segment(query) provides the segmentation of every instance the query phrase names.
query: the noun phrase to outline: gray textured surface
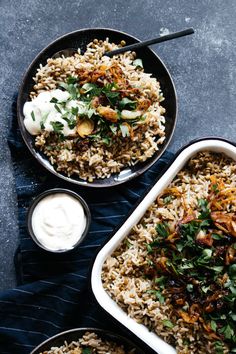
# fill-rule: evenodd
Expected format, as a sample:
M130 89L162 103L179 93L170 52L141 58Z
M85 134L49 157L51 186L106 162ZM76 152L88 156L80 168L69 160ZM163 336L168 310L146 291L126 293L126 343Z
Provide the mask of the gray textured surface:
M8 288L14 286L14 277L13 256L17 243L17 217L16 198L10 157L6 142L6 138L11 118L11 106L13 94L17 91L22 75L36 54L51 41L67 32L86 27L109 27L125 31L142 39L150 38L166 30L173 31L180 30L189 26L194 27L196 31L195 35L153 47L164 61L172 74L176 87L179 100L179 116L176 131L170 149L174 151L193 138L209 135L216 135L235 140L236 122L236 101L235 97L236 83L235 44L236 16L236 2L232 0L222 1L201 0L195 1L181 0L148 0L124 1L78 0L62 1L40 0L11 1L1 0L0 5L0 82L1 86L0 97L0 197L0 289Z

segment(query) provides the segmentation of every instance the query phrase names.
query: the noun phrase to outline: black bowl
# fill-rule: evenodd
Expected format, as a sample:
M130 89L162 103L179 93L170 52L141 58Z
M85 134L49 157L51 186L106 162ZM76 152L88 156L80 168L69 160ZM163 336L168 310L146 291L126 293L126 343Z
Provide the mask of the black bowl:
M118 344L123 344L125 349L127 350L135 349L134 354L145 354L143 350L142 350L136 345L128 339L121 336L102 329L88 328L77 328L60 333L50 338L42 343L33 350L30 354L39 354L45 351L47 351L53 346L57 347L63 345L65 340L69 343L73 341L76 341L84 335L87 331L96 333L100 338L112 341Z
M175 128L177 115L177 101L175 88L169 72L159 57L148 47L137 50L137 56L143 60L144 68L145 72L151 73L157 78L160 83L165 99L162 104L166 110L166 121L165 125L166 133L166 139L157 152L150 158L146 161L131 167L126 168L119 173L105 179L95 179L92 183L84 181L76 175L69 177L62 173L56 171L48 160L48 158L35 148L34 139L27 131L24 125L23 107L25 102L29 99L29 94L32 90L34 83L33 78L40 63L45 65L48 58L52 57L56 53L62 50L70 48L81 48L82 52L86 49L86 45L95 38L105 40L108 36L111 42L119 43L121 40L125 40L128 45L139 41L138 39L128 34L115 30L103 28L96 28L94 29L84 29L69 33L59 38L50 44L38 54L28 69L23 79L20 89L17 102L17 113L20 130L23 138L30 151L39 163L55 175L67 181L80 185L92 187L108 187L123 183L143 173L155 163L161 156L166 149L172 137Z
M30 205L28 210L27 217L27 228L30 235L34 242L41 248L48 252L55 253L65 253L70 252L72 251L82 243L88 232L91 222L91 214L88 206L84 199L79 195L75 192L68 189L60 188L56 188L48 190L47 190L37 196L36 197ZM44 198L49 195L55 194L57 193L64 193L68 194L78 200L82 206L83 207L86 218L86 225L82 235L72 248L68 249L52 250L48 248L42 244L40 242L34 233L32 225L32 215L37 204Z

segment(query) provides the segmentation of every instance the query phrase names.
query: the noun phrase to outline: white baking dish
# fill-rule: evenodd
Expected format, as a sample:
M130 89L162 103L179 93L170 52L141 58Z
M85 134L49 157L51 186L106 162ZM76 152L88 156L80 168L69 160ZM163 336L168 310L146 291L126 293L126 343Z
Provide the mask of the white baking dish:
M137 224L147 209L161 192L167 187L179 171L183 168L186 163L192 156L201 151L211 151L223 153L236 160L236 146L232 143L219 138L207 138L191 143L179 152L174 160L166 171L162 176L155 184L132 213L109 241L105 244L96 257L93 267L91 277L91 284L94 295L101 307L144 342L157 353L162 354L172 354L176 353L175 349L165 342L154 333L149 331L148 328L132 319L115 303L106 292L103 287L101 277L102 266L108 256L111 255L121 242L127 235L135 224Z

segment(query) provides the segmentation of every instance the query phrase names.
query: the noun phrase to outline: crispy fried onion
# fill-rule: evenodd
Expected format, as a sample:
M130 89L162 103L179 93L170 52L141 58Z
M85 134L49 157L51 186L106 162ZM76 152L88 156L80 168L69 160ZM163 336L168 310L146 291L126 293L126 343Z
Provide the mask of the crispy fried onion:
M213 212L211 212L211 218L217 228L225 232L226 233L228 233L233 236L236 237L236 214L234 213L228 213L217 211Z
M189 312L186 312L182 310L179 310L177 311L180 316L181 316L184 321L185 322L193 324L193 323L197 322L200 316L200 306L197 304L192 304L189 310Z
M221 179L217 180L216 176L211 176L211 189L212 191L209 197L209 205L212 211L221 210L225 210L227 206L232 205L236 205L236 187L229 187L227 188Z

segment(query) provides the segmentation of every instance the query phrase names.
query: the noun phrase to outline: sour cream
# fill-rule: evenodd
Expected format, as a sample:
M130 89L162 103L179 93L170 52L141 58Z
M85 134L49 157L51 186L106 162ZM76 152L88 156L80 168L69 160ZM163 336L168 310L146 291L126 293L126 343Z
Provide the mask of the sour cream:
M31 101L26 102L23 108L24 120L24 124L28 132L32 135L36 135L40 134L43 130L50 132L54 131L53 123L58 122L64 127L61 130L61 132L64 136L68 136L76 134L76 127L71 129L68 124L69 119L76 120L77 117L71 113L73 108L77 110L78 114L83 114L86 108L85 103L81 101L73 100L70 95L67 91L63 91L59 89L54 90L46 91L41 93L35 98ZM64 118L66 115L66 119Z
M87 220L84 209L79 200L72 196L66 193L54 193L43 198L38 202L33 211L31 220L32 230L39 243L46 248L53 251L67 250L72 249L75 244L79 241L82 236L85 229Z

